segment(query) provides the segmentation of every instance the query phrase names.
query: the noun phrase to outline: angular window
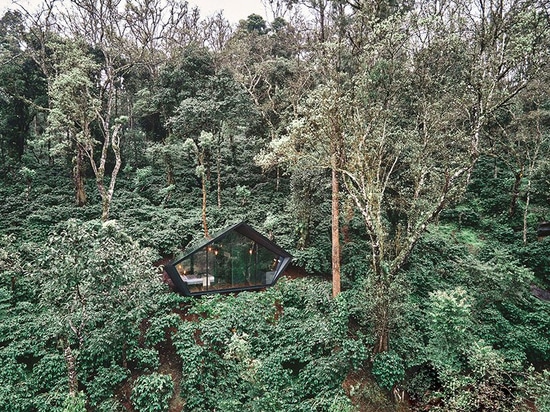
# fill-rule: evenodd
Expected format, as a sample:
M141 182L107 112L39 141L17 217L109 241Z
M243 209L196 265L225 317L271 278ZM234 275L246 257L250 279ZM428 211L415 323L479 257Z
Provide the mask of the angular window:
M260 289L273 285L291 261L291 255L263 236L245 223L240 223L228 228L213 238L208 240L166 266L166 270L177 290L187 296L192 296L218 292Z

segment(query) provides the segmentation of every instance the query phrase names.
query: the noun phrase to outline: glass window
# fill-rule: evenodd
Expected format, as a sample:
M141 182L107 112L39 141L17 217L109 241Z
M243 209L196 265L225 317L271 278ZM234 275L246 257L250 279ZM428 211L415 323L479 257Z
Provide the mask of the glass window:
M229 232L200 248L175 264L176 270L192 294L218 290L244 289L264 286L273 284L275 277L285 258L273 252L261 244L234 230Z

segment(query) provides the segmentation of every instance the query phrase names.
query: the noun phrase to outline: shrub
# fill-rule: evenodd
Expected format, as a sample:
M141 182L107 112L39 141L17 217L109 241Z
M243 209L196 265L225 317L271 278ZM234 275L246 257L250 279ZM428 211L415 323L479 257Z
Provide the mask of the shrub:
M78 394L74 395L69 394L65 400L62 412L86 412L85 402L86 404L85 395L80 392Z
M379 386L387 390L390 390L404 378L404 366L403 361L397 353L392 351L376 354L373 362L372 373L374 375Z
M157 373L153 373L149 375L142 375L135 381L131 396L132 403L136 411L141 412L160 412L167 411L168 409L169 402L173 394L174 386L171 376Z

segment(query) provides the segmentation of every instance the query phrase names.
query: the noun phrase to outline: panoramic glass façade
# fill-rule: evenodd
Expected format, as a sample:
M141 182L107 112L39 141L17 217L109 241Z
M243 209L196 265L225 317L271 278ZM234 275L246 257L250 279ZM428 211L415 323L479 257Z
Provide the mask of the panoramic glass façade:
M219 234L198 246L183 256L166 266L166 271L179 292L189 296L193 296L219 292L261 289L273 285L291 261L291 255L263 236L245 223L240 223L228 228Z

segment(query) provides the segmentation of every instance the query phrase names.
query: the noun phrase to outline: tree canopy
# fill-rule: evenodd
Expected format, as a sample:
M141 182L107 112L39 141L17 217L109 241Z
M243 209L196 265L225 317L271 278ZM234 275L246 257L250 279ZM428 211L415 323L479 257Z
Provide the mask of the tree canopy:
M181 0L45 1L34 12L17 5L0 17L0 337L0 409L7 411L195 411L214 410L309 411L403 410L476 411L543 411L550 408L550 264L547 238L536 234L538 225L550 221L550 93L550 23L547 4L538 0L444 1L282 0L263 2L270 16L249 15L232 25L221 12L208 17ZM295 256L289 275L271 290L193 300L176 295L163 280L162 264L213 232L239 221L247 221Z

